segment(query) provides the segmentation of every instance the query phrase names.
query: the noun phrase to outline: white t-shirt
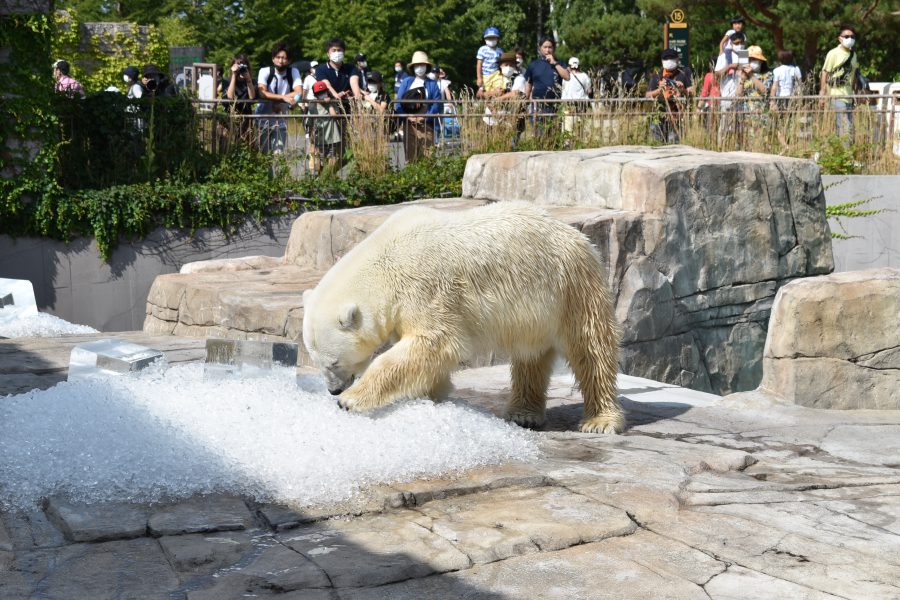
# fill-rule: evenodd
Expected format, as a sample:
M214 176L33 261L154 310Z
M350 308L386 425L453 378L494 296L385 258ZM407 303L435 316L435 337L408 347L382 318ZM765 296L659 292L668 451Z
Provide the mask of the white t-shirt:
M570 73L570 80L563 80L561 98L565 100L576 100L589 98L589 93L591 89L591 82L589 77L586 73L580 72L578 73Z
M799 84L801 77L801 71L797 66L791 65L782 65L773 69L773 86L776 81L778 84L778 97L786 97L792 95L795 84Z
M720 92L722 98L731 98L735 96L740 79L740 72L736 68L731 76L727 73L722 76L720 80ZM725 68L728 64L724 53L717 58L715 69L717 72ZM732 102L724 101L720 102L723 109L728 109Z
M315 99L315 95L313 91L313 87L317 80L314 75L310 74L311 75L307 75L303 81L303 88L305 92L305 98L309 100Z
M425 80L418 77L415 77L413 82L411 84L408 89L409 90L415 89L420 87L424 87L425 83Z
M276 72L272 84L272 88L268 88L271 93L280 94L284 95L291 91L288 84L287 71L283 75ZM258 74L258 85L267 86L270 72L274 67L263 67ZM297 68L291 68L292 79L294 88L302 84L301 76Z
M127 93L127 98L141 98L143 94L143 89L141 85L137 83L132 83L129 87Z
M524 94L525 92L525 86L526 82L523 74L520 74L515 77L510 91L515 91Z

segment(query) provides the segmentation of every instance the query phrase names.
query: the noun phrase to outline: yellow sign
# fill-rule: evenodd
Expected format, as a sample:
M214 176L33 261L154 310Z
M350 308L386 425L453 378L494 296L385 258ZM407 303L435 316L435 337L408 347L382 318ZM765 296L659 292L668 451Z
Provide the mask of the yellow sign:
M680 9L676 9L672 11L670 16L672 23L682 23L685 18L685 13Z

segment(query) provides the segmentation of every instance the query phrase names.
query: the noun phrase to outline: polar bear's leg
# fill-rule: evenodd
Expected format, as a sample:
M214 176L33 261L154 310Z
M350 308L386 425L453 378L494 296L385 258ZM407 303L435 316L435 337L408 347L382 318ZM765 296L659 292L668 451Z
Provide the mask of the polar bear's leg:
M618 333L608 292L599 277L587 274L581 281L583 286L570 304L571 309L566 318L565 335L565 354L577 380L583 397L584 407L580 430L587 433L618 433L624 429L625 417L617 397L616 377L618 366Z
M449 383L449 373L458 362L444 344L437 339L428 339L413 336L402 339L389 349L374 359L362 375L352 386L342 393L338 403L343 408L354 411L364 411L381 407L403 398L427 397L435 390L441 390L445 381Z
M556 351L552 349L537 357L531 358L512 357L511 371L512 379L512 393L506 409L506 418L521 426L528 427L541 427L545 421L546 393L548 386L553 362L556 355Z

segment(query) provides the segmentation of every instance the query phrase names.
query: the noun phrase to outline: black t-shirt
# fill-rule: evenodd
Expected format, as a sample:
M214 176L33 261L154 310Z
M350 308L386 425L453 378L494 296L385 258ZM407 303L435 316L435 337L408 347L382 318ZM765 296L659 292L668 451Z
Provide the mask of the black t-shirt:
M524 77L526 81L532 83L532 97L541 99L546 98L559 98L558 86L562 84L562 78L559 74L558 69L550 64L547 60L540 58L531 62L528 66L525 72Z
M669 94L663 93L656 97L661 101L668 100L671 107L677 106L675 103L677 98L686 96L688 88L692 86L692 79L690 69L680 69L673 75L668 78L675 81L680 81L684 86L684 90L680 90L675 94ZM648 91L654 91L659 88L662 80L662 74L657 72L650 76L648 83Z
M247 82L242 79L238 79L235 83L234 100L246 100L250 99ZM251 114L253 111L253 103L249 102L236 102L234 105L234 111L241 114ZM230 85L231 77L222 79L222 94L223 98L227 99L227 91Z
M333 88L337 93L350 90L350 77L354 75L360 77L360 72L355 66L343 63L337 71L326 62L317 66L315 72L315 77L317 81L328 80Z

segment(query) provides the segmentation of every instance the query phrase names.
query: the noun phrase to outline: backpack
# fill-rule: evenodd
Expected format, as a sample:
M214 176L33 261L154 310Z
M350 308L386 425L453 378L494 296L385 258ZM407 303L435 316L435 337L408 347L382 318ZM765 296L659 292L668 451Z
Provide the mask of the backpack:
M424 85L423 86L407 90L403 95L402 100L407 101L420 101L415 103L404 103L401 105L404 112L410 114L417 114L425 112L426 108L424 101L426 97L426 91Z
M273 111L273 104L279 103L271 101L265 100L258 103L254 114L271 114ZM272 84L276 77L275 68L273 67L269 67L269 73L266 82L266 89L270 91ZM293 67L288 66L286 75L289 91L293 91Z

